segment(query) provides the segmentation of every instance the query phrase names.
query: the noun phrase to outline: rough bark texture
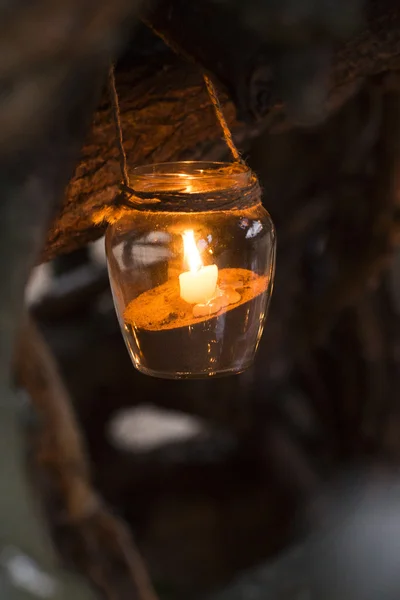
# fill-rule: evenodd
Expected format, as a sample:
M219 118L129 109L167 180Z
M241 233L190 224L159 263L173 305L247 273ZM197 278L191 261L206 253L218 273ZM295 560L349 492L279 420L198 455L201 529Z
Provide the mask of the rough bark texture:
M117 86L120 97L121 117L128 163L131 167L139 164L201 157L216 143L209 154L216 157L225 155L226 151L221 139L222 135L199 72L190 65L178 63L166 65L155 73L146 77L142 69L117 75ZM83 147L82 158L75 176L69 186L63 212L52 228L43 258L48 259L60 252L67 251L98 237L103 233L104 228L94 227L90 215L105 204L112 202L117 192L120 179L120 170L115 142L115 129L107 101L97 112L89 142ZM232 125L234 118L234 106L223 102L228 120Z

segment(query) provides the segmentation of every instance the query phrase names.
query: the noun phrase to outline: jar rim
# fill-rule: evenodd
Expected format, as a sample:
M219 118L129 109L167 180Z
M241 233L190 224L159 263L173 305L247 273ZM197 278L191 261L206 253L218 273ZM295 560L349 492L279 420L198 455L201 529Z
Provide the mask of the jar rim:
M130 180L133 188L138 191L161 191L166 188L170 191L179 191L182 187L182 178L186 181L201 180L203 186L210 190L215 187L221 190L237 187L246 186L251 182L252 172L248 166L242 163L233 163L218 161L174 161L138 166L130 170Z

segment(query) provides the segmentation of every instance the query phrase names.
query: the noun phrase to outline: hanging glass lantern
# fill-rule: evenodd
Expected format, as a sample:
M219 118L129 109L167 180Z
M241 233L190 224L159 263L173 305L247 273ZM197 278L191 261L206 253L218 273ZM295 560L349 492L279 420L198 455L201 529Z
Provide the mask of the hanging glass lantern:
M195 378L240 373L252 363L262 332L273 284L275 260L275 232L271 219L261 204L260 190L256 177L246 165L237 163L178 162L139 167L130 172L130 184L135 193L129 200L129 208L117 222L109 226L106 235L106 250L113 297L121 329L133 363L142 373L165 378Z

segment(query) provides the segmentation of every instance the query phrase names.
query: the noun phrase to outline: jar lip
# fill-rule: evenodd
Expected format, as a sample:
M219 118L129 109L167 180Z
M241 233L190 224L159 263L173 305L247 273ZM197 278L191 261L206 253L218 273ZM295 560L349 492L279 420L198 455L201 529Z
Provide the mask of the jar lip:
M133 188L139 191L161 190L165 186L170 190L175 189L178 191L182 186L182 181L199 180L207 187L213 187L213 183L219 188L228 188L248 185L252 177L252 171L247 165L240 163L235 163L211 161L174 161L172 162L157 163L135 167L130 172L130 179Z

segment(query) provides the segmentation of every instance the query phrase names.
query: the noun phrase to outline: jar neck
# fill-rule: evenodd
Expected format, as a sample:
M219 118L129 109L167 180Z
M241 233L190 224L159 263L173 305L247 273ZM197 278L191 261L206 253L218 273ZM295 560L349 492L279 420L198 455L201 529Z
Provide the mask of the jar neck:
M126 189L124 197L125 205L137 210L152 210L172 212L195 212L216 211L247 208L261 203L261 190L256 176L246 165L215 163L189 162L191 163L170 163L170 168L168 172L168 164L143 167L133 170L130 188Z

